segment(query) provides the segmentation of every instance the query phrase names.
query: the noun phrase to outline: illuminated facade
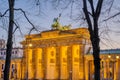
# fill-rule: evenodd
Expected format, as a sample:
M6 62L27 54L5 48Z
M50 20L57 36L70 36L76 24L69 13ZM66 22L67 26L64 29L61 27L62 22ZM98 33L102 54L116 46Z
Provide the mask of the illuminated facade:
M18 47L16 47L12 49L11 59L10 72L10 79L14 79L12 78L16 79L20 79L21 77L21 62L23 55L23 49ZM5 40L4 39L0 39L0 80L2 80L3 76L4 76L3 73L5 65L6 51L5 44L6 46Z
M23 55L23 49L18 47L19 48L13 48L12 51L11 59L10 72L10 79L16 79L14 80L18 79L21 79L21 72L22 68L20 67L22 67L21 62ZM5 65L6 52L6 48L1 48L0 51L0 80L3 78L3 73Z
M100 75L102 80L120 80L120 75L119 77L120 73L120 49L107 49L109 50L105 49L107 50L102 50L100 51L101 65L100 74L102 75ZM94 72L94 67L93 58L92 54L87 54L83 57L85 57L85 70L86 68L85 73L87 75L86 78L86 80L93 80Z
M26 79L24 78L31 79L36 79L55 80L93 80L94 76L94 66L92 54L90 54L89 50L90 48L89 33L87 29L85 28L76 28L78 29L64 30L66 31L54 30L46 31L42 32L39 34L35 34L27 36L26 36L24 41L22 42L24 50L24 53L22 65L22 79ZM106 79L119 80L120 78L119 73L120 75L120 68L119 70L120 65L120 61L119 59L120 53L120 49L116 50L101 50L101 56L100 54L101 60L101 79ZM111 51L111 55L110 53Z
M94 68L93 57L91 53L90 52L90 48L89 33L87 29L85 28L79 28L75 29L67 30L63 31L59 30L54 30L44 31L39 34L34 34L25 36L25 41L24 39L21 43L23 46L23 50L20 48L13 48L12 53L11 65L10 72L10 79L18 80L22 79L39 80L94 80ZM104 79L111 80L119 80L120 78L120 53L120 49L111 49L109 50L102 50L100 51L101 65L101 70L100 68L101 76L101 80L106 80ZM5 54L6 49L1 49L0 52L0 78L4 77L3 76L4 66L5 58L6 52Z
M22 42L24 50L23 67L22 78L35 79L43 79L48 80L46 79L53 80L59 80L57 79L66 80L83 80L85 77L84 70L84 59L85 49L86 45L90 45L89 40L89 34L87 29L85 28L76 28L78 29L64 30L66 31L54 30L46 31L42 32L39 34L37 34L26 36L25 40Z

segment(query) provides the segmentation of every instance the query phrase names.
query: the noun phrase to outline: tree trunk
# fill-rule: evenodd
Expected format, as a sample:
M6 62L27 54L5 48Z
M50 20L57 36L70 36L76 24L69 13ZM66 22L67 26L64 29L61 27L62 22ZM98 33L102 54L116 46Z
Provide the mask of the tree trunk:
M93 70L95 70L94 75L95 73L95 80L100 80L100 48L99 44L100 40L99 38L99 34L98 31L99 33L98 26L98 21L97 17L94 17L93 21L94 20L93 24L94 23L93 27L94 25L94 32L93 39L90 41L92 41L93 51L94 65L95 69Z
M95 46L97 47L93 47L93 51L94 63L94 71L95 69L94 75L94 79L96 80L100 80L100 61L99 54L100 50L98 45Z
M97 3L96 7L94 7L94 3L93 0L87 0L83 0L83 11L85 15L86 20L88 24L88 28L90 35L90 39L92 44L93 50L94 65L94 71L95 69L94 75L94 79L96 80L100 80L100 48L99 43L100 41L99 36L98 21L98 20L100 16L102 6L103 0L98 0ZM87 1L89 2L91 9L91 11L88 11L87 3L88 5Z
M9 80L10 67L11 59L12 45L13 44L12 39L13 35L12 37L13 33L14 19L14 4L15 0L8 0L9 6L9 23L8 36L7 43L6 56L5 64L4 75L4 80Z

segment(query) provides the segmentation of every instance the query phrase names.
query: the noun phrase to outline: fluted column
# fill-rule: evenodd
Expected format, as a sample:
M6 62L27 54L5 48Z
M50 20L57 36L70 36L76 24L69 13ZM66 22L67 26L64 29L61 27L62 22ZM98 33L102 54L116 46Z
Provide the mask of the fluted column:
M68 53L67 49L68 51L68 46L61 46L60 49L60 79L68 79L68 69L67 64L68 66L67 61L67 51Z
M108 69L107 65L107 61L105 59L103 63L104 67L104 79L107 79L107 67Z
M81 51L80 51L80 45L74 45L72 46L72 72L71 73L72 73L72 80L79 80L79 77L80 79L83 79L83 67L81 66L82 71L80 71L80 67L79 66L81 65L79 63L81 63L79 61L80 60ZM80 71L80 72L79 71ZM80 75L79 74L80 74Z
M88 60L86 58L85 63L85 73L84 71L85 75L85 80L89 80L89 75L88 68L89 64L88 66Z
M21 63L18 61L16 64L16 78L19 79L21 78Z
M120 78L120 67L119 69L120 65L120 60L118 59L116 63L116 80L119 80Z
M42 59L42 48L38 48L34 49L33 55L34 59L33 58L34 70L34 78L37 79L43 79L43 72Z
M110 77L110 60L109 58L106 62L106 70L107 74L106 72L107 76L106 74L108 80Z
M118 74L118 59L117 59L114 65L114 80L117 80Z
M26 58L26 68L25 77L28 79L32 79L33 78L33 74L32 61L32 49L27 49L25 50Z
M46 65L46 76L45 74L46 77L44 78L49 79L57 79L57 75L58 75L56 68L56 48L54 47L48 47L46 50L46 62L47 60Z
M21 79L25 79L26 77L26 67L27 61L26 63L26 58L25 49L24 52L23 56L21 60Z

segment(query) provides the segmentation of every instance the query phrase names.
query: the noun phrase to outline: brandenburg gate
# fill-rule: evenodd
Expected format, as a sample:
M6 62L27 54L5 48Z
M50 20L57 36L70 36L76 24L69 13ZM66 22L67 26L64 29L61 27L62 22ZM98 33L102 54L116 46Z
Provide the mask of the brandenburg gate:
M90 44L89 37L89 33L87 29L88 28L76 28L78 29L63 30L65 31L58 30L54 30L44 31L38 34L34 34L28 35L25 36L25 40L20 43L23 45L24 51L24 55L22 61L22 79L26 79L24 78L31 79L37 79L42 80L40 79L51 80L81 80L85 79L86 76L85 75L84 55L86 54L85 50L87 45L89 46Z

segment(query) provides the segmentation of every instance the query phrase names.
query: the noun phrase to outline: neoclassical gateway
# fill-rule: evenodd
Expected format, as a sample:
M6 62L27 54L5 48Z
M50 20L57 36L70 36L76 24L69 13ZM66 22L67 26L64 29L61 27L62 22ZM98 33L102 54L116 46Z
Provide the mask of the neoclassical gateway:
M93 80L94 76L94 70L93 59L92 54L88 51L90 51L90 46L89 33L87 29L88 28L76 28L78 29L62 30L54 30L44 31L39 34L28 35L26 36L24 41L22 42L24 50L24 53L22 65L22 78L34 79L57 80L61 79L62 80ZM116 80L120 79L120 77L117 75L120 75L120 71L119 66L120 68L120 62L119 58L120 54L120 50L114 52L114 50L101 50L101 79L112 79ZM110 54L110 52L112 53L114 54Z
M58 30L54 30L44 31L39 34L27 35L25 39L22 43L23 44L24 52L23 63L22 78L35 79L43 79L48 80L46 79L55 80L59 80L57 79L66 80L77 80L81 79L82 80L86 77L84 72L85 72L84 56L85 52L85 47L90 44L89 39L89 34L87 29L85 28L76 28L78 29L64 30L65 31Z

